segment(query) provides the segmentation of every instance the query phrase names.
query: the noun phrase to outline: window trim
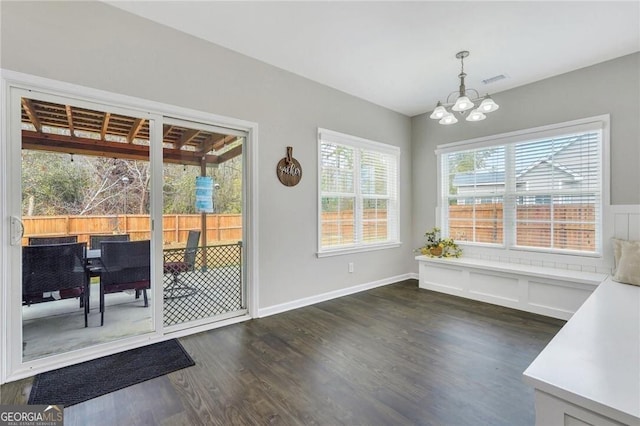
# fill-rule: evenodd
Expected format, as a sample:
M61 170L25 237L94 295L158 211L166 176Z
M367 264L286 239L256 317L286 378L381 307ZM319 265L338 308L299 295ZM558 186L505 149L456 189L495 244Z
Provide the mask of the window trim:
M319 127L317 131L317 192L317 250L316 254L317 258L394 248L401 247L400 234L400 165L401 151L399 147ZM355 149L365 149L390 155L395 159L395 169L396 181L393 189L395 193L395 223L392 238L379 242L370 243L356 242L352 244L328 248L322 246L322 142L342 144ZM362 218L359 206L361 200L367 198L362 195L360 185L360 176L358 171L359 161L354 166L356 171L354 179L354 195L356 199L354 209L355 221L354 225L357 230L362 228ZM392 200L393 196L389 195L383 199ZM387 219L388 227L392 221Z
M596 231L596 251L592 253L565 249L553 249L519 246L515 245L513 232L505 232L503 244L480 243L465 241L457 242L462 246L496 248L504 251L525 252L533 252L557 255L571 255L581 257L593 257L602 258L604 254L604 226L608 219L606 216L610 206L610 114L604 114L575 120L488 136L438 145L434 153L437 158L437 193L436 222L443 231L443 236L448 236L448 228L444 222L446 218L444 211L443 176L442 155L447 153L471 150L557 136L566 132L592 131L597 128L601 133L600 159L601 163L600 174L601 194L600 203L600 220L599 227ZM516 225L510 222L514 220L505 212L503 218L505 229L512 229Z

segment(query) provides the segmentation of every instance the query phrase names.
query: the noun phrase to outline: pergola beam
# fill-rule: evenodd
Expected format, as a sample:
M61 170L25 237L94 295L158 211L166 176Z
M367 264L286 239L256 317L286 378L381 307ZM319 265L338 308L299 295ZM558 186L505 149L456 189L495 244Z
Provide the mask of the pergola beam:
M108 129L109 123L111 117L111 113L106 112L104 116L100 135L102 140L105 140L106 133Z
M129 133L126 138L128 143L132 144L138 133L143 126L145 121L144 119L138 118L136 118L131 128Z
M230 135L225 135L211 134L207 139L203 141L201 145L198 149L198 152L202 153L206 153L213 149L215 151L236 140L236 136Z
M65 107L67 119L70 135L74 136L74 126L73 121L72 110L70 105L65 105Z
M194 129L190 129L184 132L184 133L179 140L175 142L174 147L175 149L179 149L183 146L188 143L196 137L200 132L199 130Z
M117 158L133 160L149 161L149 147L144 145L127 144L118 142L113 142L55 134L46 134L22 130L22 149L57 152L81 155L98 156L110 158ZM169 163L200 166L203 158L207 164L218 164L231 158L225 152L224 161L223 156L209 155L203 155L197 152L167 148L163 148L163 161Z
M216 151L231 143L237 139L237 137L232 135L228 135L217 141L212 147L213 150Z
M37 115L32 103L30 99L22 98L21 101L23 107L31 123L35 128L37 132L42 132L42 125Z
M243 145L239 145L222 154L218 156L218 164L225 162L241 154L242 153Z

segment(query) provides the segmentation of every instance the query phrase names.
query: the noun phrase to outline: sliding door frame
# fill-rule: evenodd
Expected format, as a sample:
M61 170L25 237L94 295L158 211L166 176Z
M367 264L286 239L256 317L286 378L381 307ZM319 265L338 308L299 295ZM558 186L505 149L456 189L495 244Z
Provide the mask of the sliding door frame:
M258 316L258 234L257 151L258 127L256 123L76 85L7 70L0 69L0 123L2 131L0 135L0 211L2 218L0 229L0 268L5 272L0 277L0 384L31 376L39 373L172 338L196 333L243 321ZM15 264L17 250L10 246L10 216L21 209L11 179L17 176L15 168L20 165L10 164L16 152L16 135L20 135L20 111L13 111L12 99L18 91L31 92L35 95L72 100L74 104L100 105L110 110L123 109L126 113L137 112L136 115L154 120L150 128L151 196L151 212L152 254L152 277L155 281L153 304L154 332L27 362L22 362L21 348L15 347L15 333L22 329L22 322L16 323L17 313L15 281L17 273L10 265ZM162 130L165 117L220 127L245 133L244 164L245 193L243 203L243 241L248 314L174 331L164 329L162 318L162 185Z

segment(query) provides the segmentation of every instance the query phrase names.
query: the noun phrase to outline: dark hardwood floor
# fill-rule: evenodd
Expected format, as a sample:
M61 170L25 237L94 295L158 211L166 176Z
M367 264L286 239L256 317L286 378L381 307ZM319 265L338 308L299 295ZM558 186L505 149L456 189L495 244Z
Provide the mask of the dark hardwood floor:
M325 425L534 425L533 390L522 381L523 371L563 325L563 321L420 289L414 279L272 316L179 339L195 360L196 365L65 409L65 425L242 425L246 424ZM2 385L2 403L25 403L31 379Z

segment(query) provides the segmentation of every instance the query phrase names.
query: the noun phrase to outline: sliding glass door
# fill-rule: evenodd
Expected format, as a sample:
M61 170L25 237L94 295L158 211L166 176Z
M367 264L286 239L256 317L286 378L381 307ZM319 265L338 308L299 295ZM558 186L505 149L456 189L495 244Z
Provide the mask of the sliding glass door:
M10 149L10 178L13 182L10 205L12 226L11 235L11 316L19 326L10 329L14 364L22 364L96 346L101 346L154 331L154 301L157 293L152 278L153 255L151 169L150 157L154 119L147 114L50 95L14 89L11 93L12 113L12 141Z
M163 128L165 149L163 160L163 324L169 329L178 329L240 315L247 313L243 268L244 149L246 133L201 123L165 118Z
M0 375L3 382L158 341L173 333L183 334L249 318L249 303L255 312L257 302L246 290L256 271L246 265L255 259L255 233L248 232L247 224L255 220L255 194L249 197L248 180L253 155L246 148L254 145L255 124L88 89L17 75L16 81L2 80L5 103L0 163L1 209L7 219L0 229L3 238L0 250L0 262L6 267L0 279L0 315L4 324L0 331ZM169 112L192 120L169 118Z

